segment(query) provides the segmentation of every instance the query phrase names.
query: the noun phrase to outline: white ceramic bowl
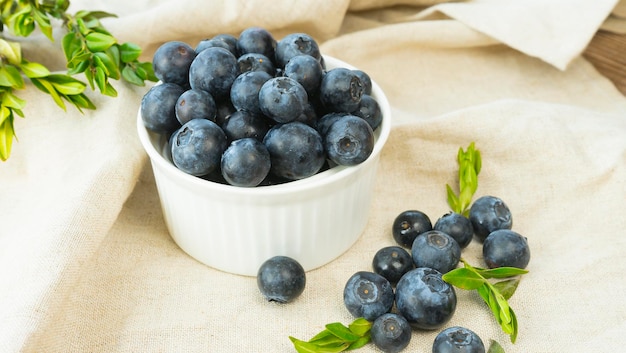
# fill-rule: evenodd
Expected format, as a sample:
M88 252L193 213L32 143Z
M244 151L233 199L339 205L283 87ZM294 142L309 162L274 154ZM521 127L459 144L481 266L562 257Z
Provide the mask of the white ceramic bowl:
M163 151L167 143L165 138L146 129L139 112L137 119L137 127L140 140L150 158L164 218L171 237L182 250L199 261L211 267L234 274L255 276L261 264L270 257L277 255L289 256L297 260L307 271L325 265L347 251L361 235L367 223L380 153L387 140L390 131L391 121L389 102L379 86L373 81L372 95L382 108L383 120L376 132L376 142L372 153L368 159L359 165L347 167L342 166L334 167L308 178L277 185L248 188L232 186L213 182L187 174L176 168ZM342 67L355 68L335 58L324 56L327 68Z

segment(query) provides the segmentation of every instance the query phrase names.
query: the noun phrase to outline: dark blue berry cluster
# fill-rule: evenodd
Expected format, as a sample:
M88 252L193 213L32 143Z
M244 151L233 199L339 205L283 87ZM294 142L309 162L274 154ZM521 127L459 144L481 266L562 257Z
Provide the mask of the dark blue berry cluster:
M459 265L462 249L468 246L476 234L476 239L482 242L485 262L489 268L506 266L524 268L529 262L530 254L526 238L510 230L513 219L508 208L501 199L491 196L485 196L476 200L469 213L469 217L453 212L445 214L433 224L425 213L417 210L407 210L397 215L392 224L391 233L397 245L384 247L377 251L372 260L372 271L357 271L345 284L343 295L345 306L352 315L372 321L371 338L378 348L385 352L399 352L409 344L412 330L441 330L433 343L433 353L463 352L468 353L485 353L484 343L475 332L463 327L445 327L455 312L457 299L454 287L442 279L444 274L454 269Z
M306 178L336 165L356 165L366 160L372 153L375 141L374 132L382 122L382 113L379 104L372 95L372 81L366 73L360 70L337 67L328 69L315 39L305 33L292 33L277 41L266 29L251 26L238 35L220 34L200 41L195 48L182 41L168 41L154 52L153 63L155 74L161 82L146 93L141 102L141 115L147 129L169 136L172 163L184 172L211 180L238 186L249 187L274 184Z

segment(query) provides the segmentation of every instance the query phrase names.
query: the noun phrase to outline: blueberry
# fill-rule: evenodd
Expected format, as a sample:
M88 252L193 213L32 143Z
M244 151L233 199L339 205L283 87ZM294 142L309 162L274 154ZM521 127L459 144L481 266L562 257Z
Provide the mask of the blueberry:
M387 313L378 317L373 323L370 332L372 342L381 350L386 353L396 353L402 351L410 343L412 331L411 327L406 319L402 316L396 313Z
M221 157L227 146L227 139L221 128L212 121L204 119L192 119L175 132L171 137L171 151L173 163L180 169L185 172L192 175L199 176L209 174L218 168L221 161Z
M432 230L432 224L428 216L423 212L416 210L407 210L400 213L394 220L392 227L392 234L395 241L400 245L406 248L411 248L416 237L421 233Z
M261 111L267 116L279 123L284 123L291 122L298 118L303 111L308 101L308 97L306 91L302 85L292 78L286 77L276 77L268 80L263 84L259 92L259 103Z
M485 347L479 336L473 330L458 326L454 326L442 330L436 337L433 343L432 349L432 353L485 353Z
M324 138L324 147L327 154L328 158L338 165L356 165L365 161L372 153L374 146L374 134L372 129L366 121L359 117L352 115L345 115L330 126Z
M235 112L236 110L229 99L224 99L226 100L216 101L217 109L215 121L219 126L222 126L229 116Z
M187 88L189 82L189 74L190 66L196 56L196 52L189 44L179 41L169 41L158 47L153 56L153 69L156 77L163 82L174 83Z
M140 106L140 110L143 122L146 128L152 131L159 133L169 134L181 126L176 116L176 106L178 98L185 92L185 88L173 83L155 84L142 98Z
M265 298L269 301L274 301L280 303L287 303L292 301L302 294L305 288L306 282L306 275L304 269L295 259L285 256L275 256L265 261L260 267L257 274L257 284L259 289Z
M363 119L371 126L372 130L376 130L380 125L382 123L383 117L381 109L378 103L372 96L364 94L361 98L359 106L352 114L360 117Z
M393 284L397 283L402 276L407 272L413 269L414 265L411 256L407 250L399 246L387 246L377 251L372 262L373 271L378 274L383 276Z
M343 294L344 303L348 311L355 317L362 317L369 321L373 321L380 316L390 311L393 305L394 299L394 293L390 282L384 277L373 272L359 271L352 275L346 283Z
M433 330L441 327L449 321L455 312L457 301L456 293L453 287L442 279L442 275L439 271L429 268L416 268L406 273L397 284L396 289L396 304L399 314L405 317L411 326L417 329Z
M284 68L291 58L298 55L309 55L320 61L322 57L318 44L314 38L305 33L292 33L287 35L277 42L275 53L276 62L277 66Z
M530 249L526 238L516 232L506 229L501 229L490 233L484 241L483 246L483 256L486 263L489 268L504 267L509 267L526 268L530 260Z
M205 39L199 42L195 49L196 53L198 53L208 48L213 47L220 47L229 50L234 56L238 57L239 55L237 48L237 39L235 36L228 34L218 34L213 37L209 39Z
M358 69L354 69L353 72L354 73L358 76L361 81L363 85L364 92L362 93L365 95L371 95L372 91L372 81L370 77L367 73L363 71Z
M267 73L272 77L275 75L276 69L273 63L269 58L262 54L256 53L248 53L238 57L237 61L240 73L243 73L251 71L262 71Z
M260 27L248 27L240 33L237 43L237 49L240 56L249 53L259 53L269 58L273 59L277 43L269 31Z
M238 66L236 57L229 50L219 47L211 47L200 52L193 61L190 66L189 73L189 81L191 88L204 90L208 92L217 100L221 100L229 96L231 86L238 75Z
M460 260L461 249L457 242L452 237L447 234L437 230L431 230L418 235L412 245L411 253L414 264L418 267L427 267L435 269L442 273L446 273L455 268Z
M228 116L226 120L222 123L222 128L230 141L248 137L254 138L262 142L270 127L269 121L266 117L252 113L246 110L237 110Z
M484 241L487 236L492 232L499 229L512 229L512 215L507 205L500 198L492 196L482 196L474 201L474 202L470 208L469 217L475 234L480 241Z
M245 187L252 187L257 186L265 179L269 172L271 166L269 153L263 143L256 139L252 138L244 138L233 141L225 151L221 158L221 170L223 178L231 185Z
M293 180L302 179L314 175L321 169L325 162L325 154L323 149L322 138L316 130L306 124L299 122L292 122L290 123L277 125L271 128L266 135L263 141L269 151L272 165L271 172L277 176Z
M217 112L217 107L214 99L208 92L200 90L190 89L181 94L177 101L175 109L176 118L182 126L183 125L190 120L200 118L215 121L215 117Z
M438 219L433 227L433 229L440 231L449 235L456 240L456 241L462 249L468 246L472 239L474 231L470 220L461 214L453 212L449 212Z
M315 128L317 127L318 117L317 113L311 103L312 102L308 102L304 107L303 111L294 121L298 121Z
M231 101L234 107L239 110L244 109L256 114L262 114L259 102L259 91L265 82L272 78L269 74L263 71L250 71L239 75L234 81L231 87L230 96Z
M329 70L323 77L320 86L320 97L323 104L332 111L345 112L351 112L358 109L364 90L363 84L356 74L350 69L340 67Z
M297 55L290 59L284 69L283 75L294 79L301 84L309 95L315 94L319 89L323 73L322 67L318 60L309 55Z
M316 129L324 139L331 125L338 120L343 117L350 113L333 112L325 114L320 118L318 120L316 124Z

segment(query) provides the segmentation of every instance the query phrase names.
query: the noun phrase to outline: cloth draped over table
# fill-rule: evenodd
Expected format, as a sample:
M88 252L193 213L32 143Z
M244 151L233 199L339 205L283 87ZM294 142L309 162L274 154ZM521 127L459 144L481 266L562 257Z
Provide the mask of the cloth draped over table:
M394 216L407 209L422 209L434 221L447 211L445 184L456 183L456 151L474 141L484 157L477 196L490 194L501 197L512 210L515 230L528 238L533 257L512 301L520 326L517 344L510 343L476 293L458 290L459 304L450 325L463 325L477 332L487 343L494 338L509 352L618 352L626 343L626 306L620 296L625 290L626 217L626 98L580 55L598 28L621 31L626 21L625 1L611 0L476 0L457 2L416 0L294 1L116 1L73 1L70 9L104 10L119 15L103 22L118 39L142 45L144 61L165 41L181 40L195 46L199 40L221 33L237 34L249 26L265 27L278 39L290 32L308 32L320 42L323 53L343 60L369 73L385 92L392 106L393 130L382 155L369 225L355 246L327 266L307 272L307 286L302 296L286 306L264 301L253 278L222 273L196 262L174 245L165 228L149 162L136 136L136 112L147 87L132 87L116 81L117 99L89 93L99 109L81 114L70 108L65 113L31 86L18 93L27 101L26 118L15 121L17 137L10 159L0 165L0 352L293 352L288 336L309 339L327 323L352 321L342 302L343 285L353 272L371 269L371 258L380 247L394 244L389 229ZM26 42L26 55L61 70L63 61L58 45L41 39ZM437 332L414 332L408 351L428 351ZM480 243L474 241L462 255L471 263L482 266ZM360 350L377 351L372 344Z

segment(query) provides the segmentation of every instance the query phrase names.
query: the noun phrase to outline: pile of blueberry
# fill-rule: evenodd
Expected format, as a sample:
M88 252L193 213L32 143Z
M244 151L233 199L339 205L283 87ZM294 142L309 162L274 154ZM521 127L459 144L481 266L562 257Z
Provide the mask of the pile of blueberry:
M346 308L355 317L361 317L373 322L371 338L378 348L385 352L400 352L410 343L412 329L431 330L441 330L449 321L455 312L457 301L455 288L442 279L442 275L457 267L460 260L461 250L469 244L475 235L483 244L483 254L485 262L489 268L508 266L512 267L525 268L530 261L530 252L526 238L511 230L512 218L510 210L500 198L489 196L482 196L473 203L468 217L455 213L449 213L439 218L433 226L428 216L421 211L409 210L400 213L395 219L392 226L392 235L398 245L381 248L373 257L372 271L359 271L350 277L344 288L343 297ZM484 344L475 332L463 327L450 327L440 331L433 344L433 353L455 352L478 353L485 352Z
M317 43L312 37L304 33L292 33L277 41L266 29L251 26L237 36L222 34L200 41L194 50L189 44L178 41L166 42L157 49L153 57L153 68L161 83L154 86L143 97L140 108L144 124L148 130L169 136L172 162L181 170L189 174L237 186L248 187L273 184L306 178L336 165L356 165L367 159L374 148L374 132L382 122L382 113L379 104L372 96L372 81L365 72L341 67L327 69Z

